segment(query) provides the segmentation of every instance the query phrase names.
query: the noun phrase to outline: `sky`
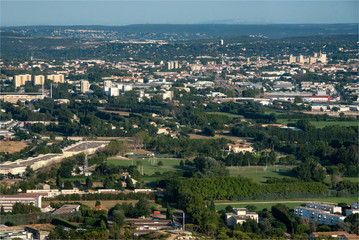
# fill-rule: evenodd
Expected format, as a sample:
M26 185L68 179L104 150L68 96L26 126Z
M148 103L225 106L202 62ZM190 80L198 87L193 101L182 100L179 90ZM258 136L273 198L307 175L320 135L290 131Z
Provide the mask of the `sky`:
M143 1L131 0L65 0L61 1L55 0L42 0L38 1L26 0L0 0L1 26L59 25L104 25L117 26L133 24L189 24L216 23L265 24L275 24L282 23L287 24L340 23L358 23L358 1L346 0L332 0L328 1L320 0L237 0L228 1L208 0L147 0Z

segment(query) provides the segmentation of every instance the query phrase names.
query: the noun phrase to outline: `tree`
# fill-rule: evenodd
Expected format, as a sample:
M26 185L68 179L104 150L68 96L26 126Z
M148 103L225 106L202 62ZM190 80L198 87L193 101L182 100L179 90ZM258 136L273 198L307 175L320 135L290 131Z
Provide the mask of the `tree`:
M123 211L121 210L115 210L113 213L113 220L117 225L120 228L124 225L125 221L125 215Z
M141 198L135 205L136 213L137 217L139 217L143 216L147 217L149 216L151 212L150 208L149 203L145 198Z
M65 181L64 184L64 189L73 189L73 185L71 181Z
M62 188L63 183L62 179L60 175L57 175L56 182L57 187Z
M91 188L93 186L93 182L91 177L89 175L86 179L86 184L87 188Z
M127 185L127 188L132 190L133 188L134 190L134 185L132 179L129 177L127 177L125 181Z
M167 219L172 219L173 217L173 211L169 204L167 202L166 216Z
M215 131L213 127L206 126L203 130L203 133L204 135L214 137L215 135Z
M159 166L163 166L163 162L161 161L159 161L157 165Z
M101 204L101 202L97 200L95 204L95 206L100 206Z

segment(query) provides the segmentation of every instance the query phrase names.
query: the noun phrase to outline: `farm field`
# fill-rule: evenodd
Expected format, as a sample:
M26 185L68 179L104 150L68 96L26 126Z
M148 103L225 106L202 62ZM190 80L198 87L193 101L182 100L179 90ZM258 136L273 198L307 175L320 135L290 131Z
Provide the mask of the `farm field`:
M311 121L309 122L317 128L323 128L327 126L358 126L359 128L359 122L355 121ZM288 121L288 119L278 119L277 122L281 124L286 125L289 123L294 123L297 121L296 119Z
M285 166L270 166L266 168L265 166L252 166L250 167L227 167L231 176L237 176L239 175L248 178L252 179L255 182L265 182L269 178L275 177L279 178L284 177L294 177L294 176L291 171L293 167Z
M259 211L264 209L265 208L269 209L274 205L275 205L279 203L283 204L290 208L294 208L295 206L299 206L302 204L313 201L314 202L324 202L333 204L344 203L348 204L349 206L351 202L353 202L358 201L358 197L325 197L321 198L311 198L301 199L301 198L293 200L291 199L285 200L267 200L263 201L259 200L254 200L248 201L248 200L241 202L220 201L216 201L215 206L216 204L216 210L220 210L225 209L226 206L230 205L233 207L244 207L248 205L253 205L257 207L256 211Z
M14 141L0 141L0 152L5 152L12 153L21 151L24 148L28 146L28 144L24 142Z
M220 112L206 112L207 114L214 115L219 115L226 116L232 118L244 118L243 115L234 114L230 113Z
M150 158L144 159L135 159L131 160L117 159L109 159L107 160L107 164L111 165L120 166L125 166L138 165L138 168L141 173L143 168L143 174L149 175L153 175L157 172L164 173L164 172L179 171L192 169L190 167L186 166L181 166L179 165L181 160L185 161L182 159ZM159 167L158 163L162 161L163 165Z

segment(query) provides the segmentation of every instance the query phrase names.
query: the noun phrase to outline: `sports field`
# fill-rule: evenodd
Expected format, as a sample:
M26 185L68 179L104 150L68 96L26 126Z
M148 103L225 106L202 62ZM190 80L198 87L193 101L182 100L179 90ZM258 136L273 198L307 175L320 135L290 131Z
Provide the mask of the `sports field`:
M269 178L275 177L279 178L284 177L295 177L292 173L292 167L282 166L267 166L269 167L261 166L251 166L249 167L226 167L229 171L231 176L237 176L239 175L247 178L251 178L254 182L265 182Z
M131 159L127 160L121 159L109 159L107 160L107 164L111 165L120 166L126 166L137 165L140 172L147 175L152 175L157 172L164 173L162 172L180 171L192 169L190 167L186 166L181 166L179 165L181 160L186 161L183 159L177 159L155 158L145 158L143 159ZM158 165L159 162L162 162L163 165Z

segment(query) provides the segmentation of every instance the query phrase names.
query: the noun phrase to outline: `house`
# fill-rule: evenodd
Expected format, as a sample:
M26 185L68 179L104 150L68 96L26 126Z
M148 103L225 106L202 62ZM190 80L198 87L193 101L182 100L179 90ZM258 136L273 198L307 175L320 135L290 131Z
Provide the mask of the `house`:
M94 209L94 210L98 211L103 210L107 212L109 210L107 208L101 205L97 205L99 206L95 206Z
M225 221L228 226L234 226L238 224L241 224L249 219L253 219L254 220L258 223L258 214L254 212L250 212L245 208L234 208L232 211L232 213L226 213L226 217Z
M241 145L235 144L227 144L228 148L228 151L231 152L235 153L244 152L253 152L253 148L250 146Z

